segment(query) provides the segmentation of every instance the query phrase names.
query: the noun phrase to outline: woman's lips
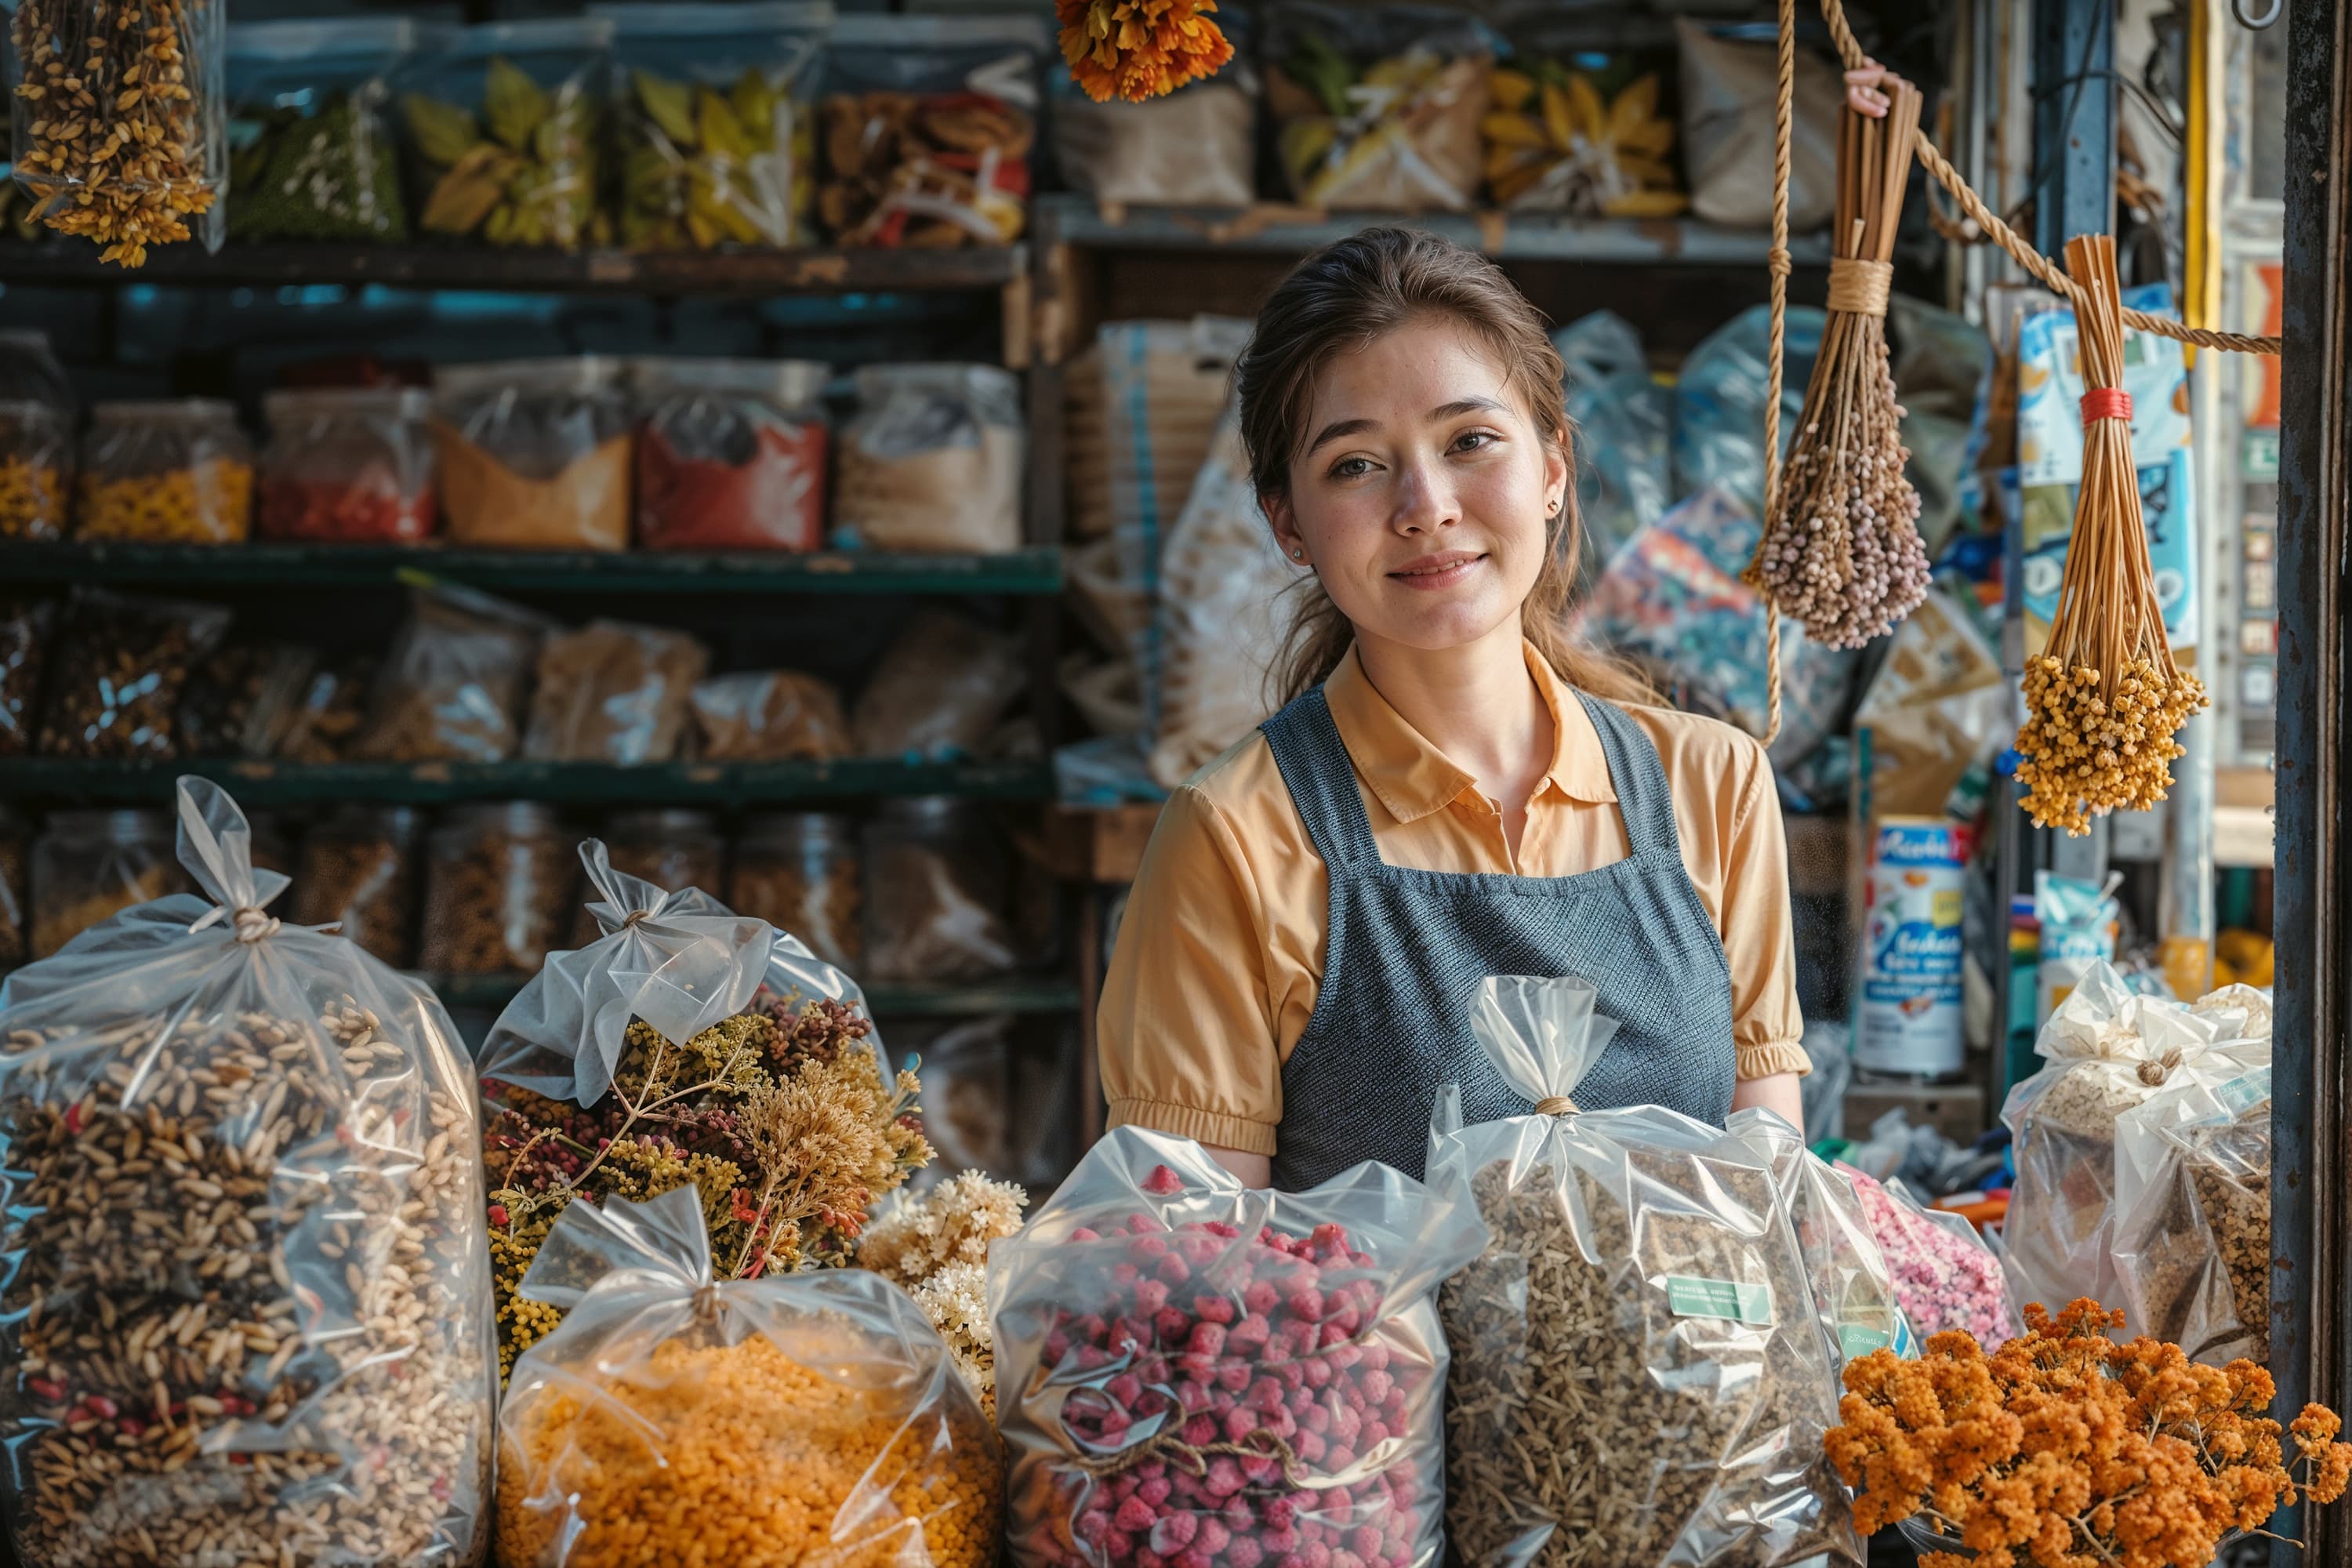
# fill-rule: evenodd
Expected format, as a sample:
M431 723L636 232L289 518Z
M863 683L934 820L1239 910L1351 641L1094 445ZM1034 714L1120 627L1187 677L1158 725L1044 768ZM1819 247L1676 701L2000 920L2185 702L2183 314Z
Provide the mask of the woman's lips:
M1482 553L1468 552L1451 552L1418 559L1389 573L1391 578L1408 587L1423 591L1434 591L1451 587L1464 580L1486 558Z

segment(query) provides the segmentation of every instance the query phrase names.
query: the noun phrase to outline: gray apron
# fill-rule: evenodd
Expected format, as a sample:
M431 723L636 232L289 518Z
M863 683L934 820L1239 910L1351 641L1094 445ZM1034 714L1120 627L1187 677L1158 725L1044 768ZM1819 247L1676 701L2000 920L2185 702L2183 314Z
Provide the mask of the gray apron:
M1329 877L1328 932L1318 1005L1283 1070L1283 1113L1271 1174L1276 1189L1301 1191L1370 1158L1421 1177L1433 1100L1443 1085L1459 1082L1465 1124L1530 1113L1531 1102L1507 1087L1472 1036L1469 1021L1478 984L1486 975L1581 976L1599 986L1599 1013L1619 1022L1619 1032L1574 1091L1580 1107L1660 1104L1719 1127L1728 1115L1736 1074L1728 971L1724 947L1681 858L1671 796L1654 746L1632 720L1612 704L1578 694L1596 728L1630 842L1627 858L1607 867L1558 879L1420 870L1384 864L1376 848L1349 755L1318 686L1264 723L1273 757Z

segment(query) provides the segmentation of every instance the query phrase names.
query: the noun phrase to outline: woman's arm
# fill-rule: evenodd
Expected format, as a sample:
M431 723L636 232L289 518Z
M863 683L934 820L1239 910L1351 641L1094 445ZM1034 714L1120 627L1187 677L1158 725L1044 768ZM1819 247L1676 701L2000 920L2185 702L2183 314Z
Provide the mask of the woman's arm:
M1205 1152L1248 1188L1264 1189L1270 1186L1270 1156L1204 1144Z
M1732 1101L1733 1110L1758 1107L1775 1112L1802 1133L1804 1129L1800 1075L1790 1070L1736 1082Z

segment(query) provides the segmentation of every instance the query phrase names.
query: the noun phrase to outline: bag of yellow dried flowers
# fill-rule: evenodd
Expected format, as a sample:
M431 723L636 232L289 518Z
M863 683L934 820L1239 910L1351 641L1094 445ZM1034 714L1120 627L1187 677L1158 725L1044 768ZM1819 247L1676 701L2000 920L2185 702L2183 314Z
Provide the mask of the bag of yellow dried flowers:
M2011 1089L2001 1115L2013 1138L2016 1179L2002 1234L2019 1298L2054 1307L2081 1296L2120 1306L2121 1288L2113 1254L2113 1225L2116 1215L2117 1119L2165 1089L2200 1083L2214 1088L2268 1059L2268 1043L2243 1040L2244 1016L2223 1005L2202 1012L2133 990L2110 965L2095 963L2042 1026L2034 1047L2047 1065Z
M630 1568L650 1563L727 1564L727 1568L986 1568L995 1561L1003 1472L1001 1450L941 1341L911 1300L877 1274L857 1270L737 1278L714 1253L701 1203L683 1187L641 1203L620 1197L568 1207L521 1284L525 1297L568 1316L517 1365L500 1416L496 1557L508 1568Z
M503 1368L556 1325L555 1310L517 1295L518 1284L559 1216L577 1201L647 1197L688 1186L696 1189L730 1279L845 1264L870 1206L930 1158L917 1125L914 1075L887 1072L858 986L786 932L733 912L697 888L670 890L612 868L601 840L580 847L601 937L583 949L552 953L493 1025L480 1053L492 1260Z
M1469 1563L1783 1565L1820 1552L1851 1564L1863 1561L1843 1491L1822 1458L1822 1436L1836 1419L1829 1347L1817 1321L1806 1263L1766 1159L1744 1138L1654 1105L1580 1112L1571 1094L1617 1028L1595 1012L1596 988L1579 978L1488 977L1475 1005L1474 1031L1508 1089L1535 1105L1535 1113L1463 1127L1458 1087L1439 1096L1428 1167L1433 1186L1474 1199L1489 1232L1484 1254L1446 1283L1438 1298L1450 1348L1446 1514L1452 1546Z

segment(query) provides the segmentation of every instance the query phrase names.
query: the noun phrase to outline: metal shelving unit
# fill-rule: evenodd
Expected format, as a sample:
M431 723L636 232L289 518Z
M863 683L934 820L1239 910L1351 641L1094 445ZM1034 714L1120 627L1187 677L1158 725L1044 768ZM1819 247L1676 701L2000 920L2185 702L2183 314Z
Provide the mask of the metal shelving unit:
M1078 994L1075 982L1050 973L999 977L968 984L927 985L882 983L865 986L869 1011L882 1019L927 1019L1066 1013L1076 1008ZM431 986L446 1005L459 1008L503 1007L530 977L518 973L467 974L419 972L414 977Z

